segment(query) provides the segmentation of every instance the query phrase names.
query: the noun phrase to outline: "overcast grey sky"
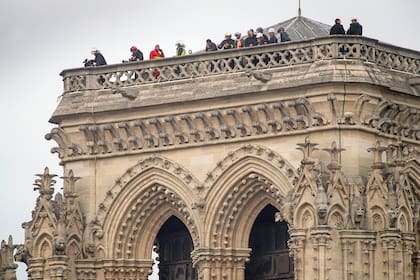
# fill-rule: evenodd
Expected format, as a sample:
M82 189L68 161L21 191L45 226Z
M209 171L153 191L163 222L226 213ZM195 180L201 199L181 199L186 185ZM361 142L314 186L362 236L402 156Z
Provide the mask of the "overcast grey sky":
M173 1L165 0L157 1L39 0L1 0L0 5L0 86L2 132L0 142L0 239L5 239L12 233L16 242L23 242L22 222L30 220L37 194L32 191L35 173L42 173L44 167L49 166L52 173L62 176L62 169L58 164L57 155L50 155L50 149L55 143L44 140L44 136L53 127L48 120L57 104L57 98L62 92L62 82L59 73L66 68L80 67L84 58L90 57L90 49L95 46L101 50L109 64L118 62L129 57L129 47L136 44L147 56L157 42L169 57L175 54L174 42L183 40L188 49L195 51L202 49L207 38L220 42L225 32L245 31L250 28L265 27L285 20L297 15L297 0L224 1L220 0L202 1L195 0ZM351 18L356 17L363 26L365 36L420 51L420 31L419 0L356 0L350 1L302 0L302 15L331 25L336 17L340 17L346 30ZM19 279L24 279L25 264L19 264ZM56 189L63 184L59 180Z

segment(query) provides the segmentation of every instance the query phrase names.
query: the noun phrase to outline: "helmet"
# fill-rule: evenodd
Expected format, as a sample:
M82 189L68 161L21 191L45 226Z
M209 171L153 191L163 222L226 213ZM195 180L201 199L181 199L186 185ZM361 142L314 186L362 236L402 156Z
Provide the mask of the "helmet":
M133 46L130 48L130 52L131 50L132 52L137 50L137 47L135 46Z
M270 28L268 31L269 33L273 32L271 33L275 33L275 29L274 28Z
M260 32L258 32L256 36L256 38L262 38L263 36L264 35Z
M235 32L234 36L235 34L236 38L237 36L241 36L241 33L239 32Z

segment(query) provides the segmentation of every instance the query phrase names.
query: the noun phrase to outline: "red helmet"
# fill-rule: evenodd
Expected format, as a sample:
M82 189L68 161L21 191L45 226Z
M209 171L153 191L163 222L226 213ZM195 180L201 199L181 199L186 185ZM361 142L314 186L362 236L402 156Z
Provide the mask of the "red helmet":
M130 51L136 51L137 49L137 47L136 46L132 46L130 49Z

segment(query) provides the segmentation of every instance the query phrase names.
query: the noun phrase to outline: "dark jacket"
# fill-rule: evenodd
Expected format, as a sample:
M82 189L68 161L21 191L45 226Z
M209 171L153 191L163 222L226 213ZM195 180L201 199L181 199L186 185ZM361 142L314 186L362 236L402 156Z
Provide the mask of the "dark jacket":
M361 37L362 33L362 25L360 25L357 21L356 23L352 23L351 22L350 27L347 31L347 35L360 35Z
M229 38L230 39L226 39L221 42L219 46L220 49L230 49L235 48L235 41L233 39Z
M217 47L215 43L211 42L209 47L208 43L207 45L206 43L206 52L213 51L217 51Z
M132 58L131 56L130 61L142 61L144 60L143 53L138 49L133 53L132 54Z
M291 40L287 32L285 30L284 32L280 32L280 41L283 42L291 41Z
M106 61L104 57L100 52L96 52L95 55L95 60L96 66L107 65Z
M245 47L256 46L258 45L258 43L256 39L256 38L255 34L253 37L247 37L245 40Z
M331 27L330 31L330 35L335 35L340 34L345 35L345 31L343 27L343 25L339 24L336 23L336 24Z
M276 36L271 37L273 38L268 38L268 44L278 43L278 38L277 40Z

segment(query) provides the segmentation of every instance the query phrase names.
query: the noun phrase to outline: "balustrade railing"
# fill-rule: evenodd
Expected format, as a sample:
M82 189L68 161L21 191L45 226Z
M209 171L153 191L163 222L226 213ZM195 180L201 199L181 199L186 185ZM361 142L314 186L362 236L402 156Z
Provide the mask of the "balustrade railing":
M420 76L420 52L385 44L369 38L359 37L332 36L304 41L276 44L264 46L189 55L184 57L177 57L155 60L118 64L99 67L71 69L62 71L64 83L64 93L84 90L107 89L124 86L129 86L172 81L229 73L243 72L253 70L281 67L315 62L316 61L336 59L356 59L372 63L382 67L408 73L416 76Z

